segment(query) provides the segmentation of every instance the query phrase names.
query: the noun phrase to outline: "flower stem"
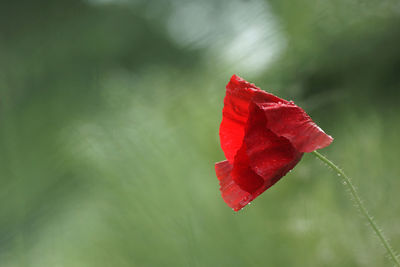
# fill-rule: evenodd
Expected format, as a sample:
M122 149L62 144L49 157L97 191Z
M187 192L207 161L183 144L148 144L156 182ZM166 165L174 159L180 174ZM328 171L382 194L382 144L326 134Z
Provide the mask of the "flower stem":
M380 240L382 244L395 264L400 267L400 263L397 257L395 252L391 246L388 241L384 236L381 230L380 230L370 214L368 212L361 200L355 188L350 179L341 169L328 159L317 151L313 151L312 154L325 163L335 171L336 171L339 176L342 176L345 183L349 188L352 196L353 196L354 200L361 211L361 212L367 219L372 228L375 232Z

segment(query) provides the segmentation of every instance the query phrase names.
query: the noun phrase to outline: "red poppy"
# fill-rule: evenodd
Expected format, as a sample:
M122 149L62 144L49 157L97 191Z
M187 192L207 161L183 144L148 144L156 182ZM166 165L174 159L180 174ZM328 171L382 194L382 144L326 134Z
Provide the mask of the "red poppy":
M298 163L305 152L311 152L329 145L334 140L314 123L304 110L297 106L292 102L279 98L260 89L234 74L226 87L226 95L224 100L223 117L219 131L221 146L227 160L216 163L215 168L217 176L220 182L222 196L227 205L237 212L250 202L279 180Z

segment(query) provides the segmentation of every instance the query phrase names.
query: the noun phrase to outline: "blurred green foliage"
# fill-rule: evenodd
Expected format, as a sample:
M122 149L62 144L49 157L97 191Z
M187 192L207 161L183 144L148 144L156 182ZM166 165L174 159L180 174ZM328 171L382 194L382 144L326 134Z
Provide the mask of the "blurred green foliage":
M335 138L335 142L323 152L339 164L353 179L371 212L390 238L395 248L400 249L399 141L400 31L400 6L397 1L354 0L320 1L311 0L277 1L248 0L238 1L121 0L59 1L40 0L36 1L0 1L0 266L306 266L392 266L378 242L357 212L337 177L309 155L288 175L242 211L235 213L227 207L220 197L213 163L225 159L219 147L218 132L225 84L234 72L264 89L294 101L307 110L317 123Z

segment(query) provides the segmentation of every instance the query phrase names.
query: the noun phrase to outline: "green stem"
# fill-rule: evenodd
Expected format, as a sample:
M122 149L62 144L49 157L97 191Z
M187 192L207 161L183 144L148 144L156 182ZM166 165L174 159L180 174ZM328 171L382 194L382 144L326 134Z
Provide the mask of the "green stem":
M370 214L363 204L354 186L349 178L341 169L328 159L317 151L311 152L319 159L330 167L335 171L336 171L339 176L342 176L345 183L349 188L354 200L364 216L366 217L373 230L374 230L381 242L384 247L385 248L395 264L400 267L400 263L397 257L395 252L391 246L388 241L384 236L381 230L380 230Z

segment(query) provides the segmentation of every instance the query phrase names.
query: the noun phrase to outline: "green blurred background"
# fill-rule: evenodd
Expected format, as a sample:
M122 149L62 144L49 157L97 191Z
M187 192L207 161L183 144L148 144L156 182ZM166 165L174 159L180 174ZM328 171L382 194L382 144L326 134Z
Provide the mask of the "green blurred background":
M27 266L274 266L392 266L383 249L355 208L339 178L310 155L306 155L293 171L242 211L235 213L222 202L213 163L225 159L219 145L218 132L226 84L233 72L280 97L293 100L305 109L324 130L335 138L334 143L322 152L339 164L353 179L366 204L395 247L400 250L400 166L399 161L400 137L400 3L396 0L344 0L328 1L306 0L219 0L106 0L30 1L0 1L0 267Z

